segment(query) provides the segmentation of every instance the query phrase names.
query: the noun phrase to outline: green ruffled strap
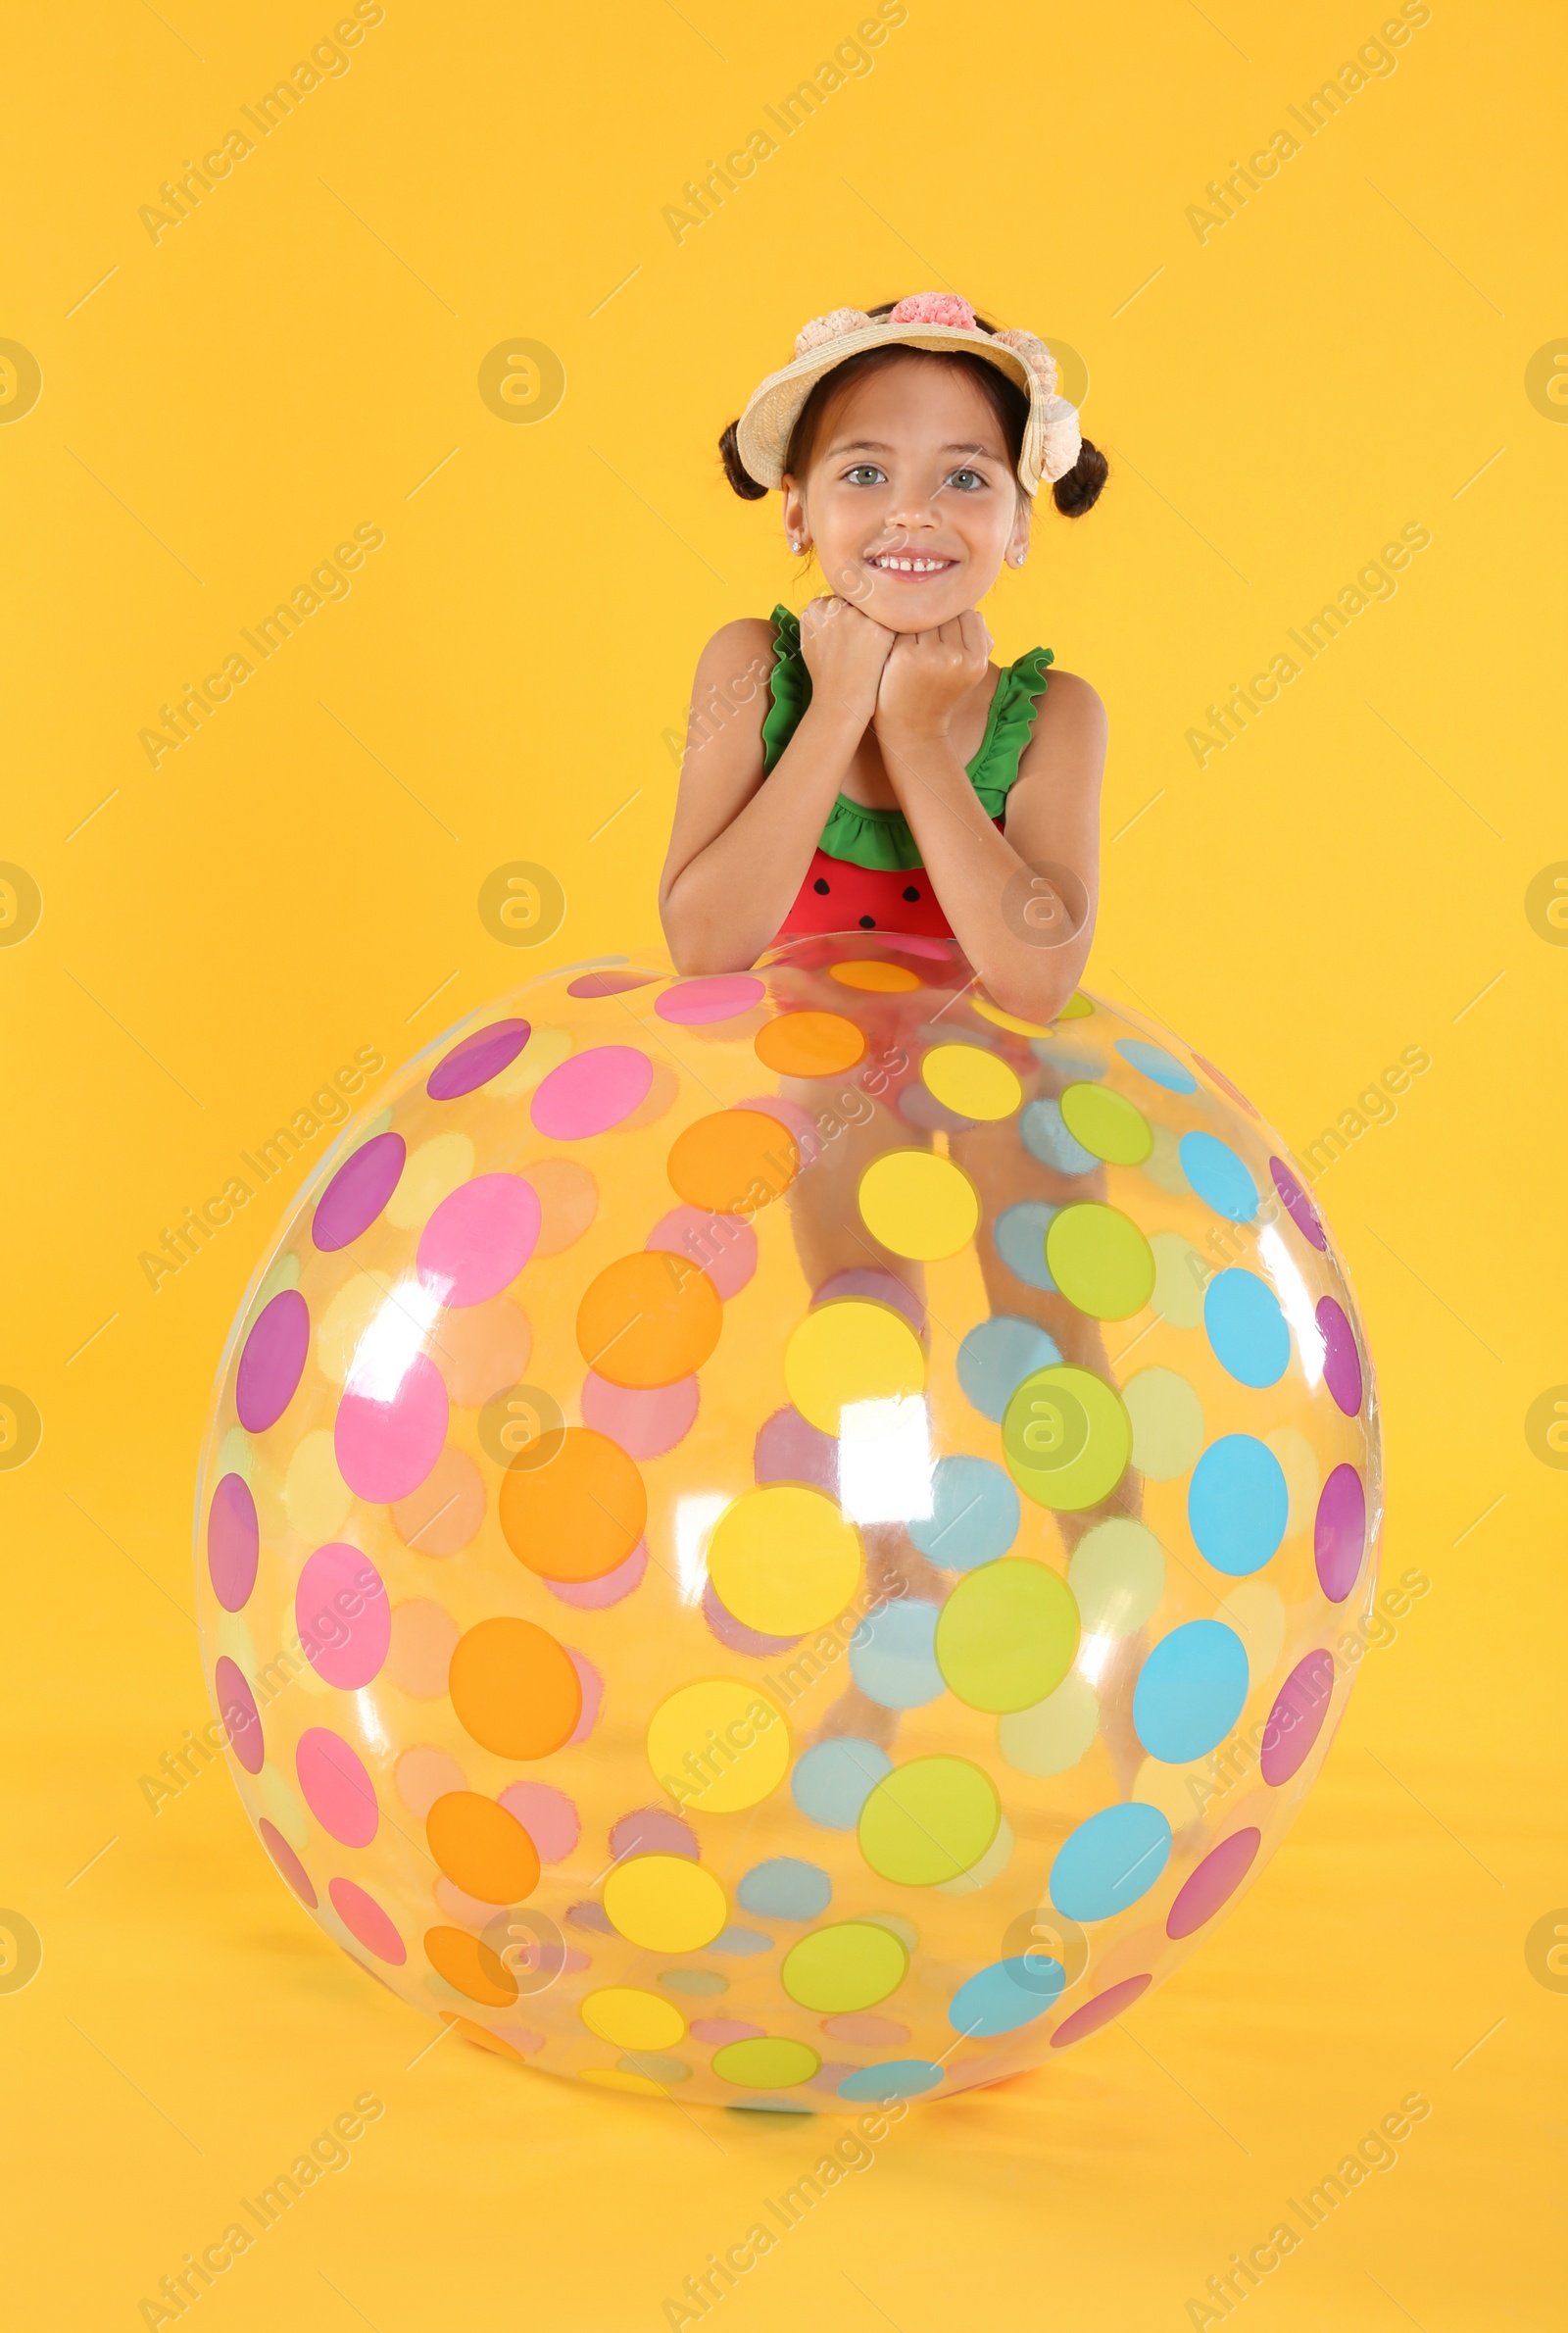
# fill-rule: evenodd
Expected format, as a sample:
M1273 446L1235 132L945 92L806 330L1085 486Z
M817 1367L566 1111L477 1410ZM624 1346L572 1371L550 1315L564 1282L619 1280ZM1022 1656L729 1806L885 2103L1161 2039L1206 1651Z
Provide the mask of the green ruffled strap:
M979 799L991 819L1002 817L1009 790L1017 778L1021 758L1031 736L1037 702L1048 686L1048 670L1054 658L1051 650L1036 647L1004 670L995 693L980 749L966 769Z
M800 625L798 617L781 605L774 608L771 619L774 628L774 662L770 678L771 703L762 724L764 775L769 772L781 757L812 697L810 676L800 649Z

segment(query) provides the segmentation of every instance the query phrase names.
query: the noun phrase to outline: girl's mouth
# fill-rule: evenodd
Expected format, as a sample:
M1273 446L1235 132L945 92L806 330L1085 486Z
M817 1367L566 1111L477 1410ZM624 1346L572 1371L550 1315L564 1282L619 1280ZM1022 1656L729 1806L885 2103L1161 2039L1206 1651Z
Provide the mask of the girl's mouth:
M910 581L922 581L952 571L959 562L951 558L903 552L884 552L868 555L866 563L880 573Z

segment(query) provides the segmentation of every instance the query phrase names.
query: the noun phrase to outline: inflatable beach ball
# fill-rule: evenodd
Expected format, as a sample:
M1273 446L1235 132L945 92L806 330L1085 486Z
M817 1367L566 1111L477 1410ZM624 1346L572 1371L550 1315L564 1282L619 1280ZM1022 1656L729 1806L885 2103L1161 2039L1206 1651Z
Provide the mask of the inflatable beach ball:
M994 1007L954 943L860 934L784 944L754 973L678 979L651 960L552 974L463 1023L398 1075L319 1166L256 1279L223 1356L196 1514L201 1622L220 1739L264 1847L312 1918L400 1998L505 2057L567 2078L686 2102L830 2112L991 2083L1083 2043L1177 1966L1273 1854L1324 1757L1355 1673L1339 1650L1372 1603L1381 1496L1373 1377L1343 1265L1282 1143L1234 1086L1166 1032L1083 993L1048 1027Z

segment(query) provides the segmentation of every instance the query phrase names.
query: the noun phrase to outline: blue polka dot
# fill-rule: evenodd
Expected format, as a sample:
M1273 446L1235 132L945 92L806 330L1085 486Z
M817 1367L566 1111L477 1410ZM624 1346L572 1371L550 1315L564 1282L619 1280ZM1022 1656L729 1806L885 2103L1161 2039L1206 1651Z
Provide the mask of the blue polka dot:
M1249 1666L1243 1641L1230 1627L1212 1619L1200 1619L1175 1628L1152 1649L1140 1671L1134 1697L1134 1726L1149 1755L1169 1763L1185 1763L1202 1757L1224 1739L1243 1709L1249 1686Z
M1205 1331L1216 1358L1231 1376L1247 1386L1261 1389L1275 1385L1285 1372L1291 1358L1291 1335L1276 1296L1257 1274L1239 1266L1219 1272L1205 1291L1203 1310Z
M1133 1067L1166 1090L1187 1095L1199 1091L1198 1082L1183 1065L1163 1049L1142 1040L1124 1039L1116 1041L1115 1051Z
M1238 1578L1257 1571L1270 1560L1284 1537L1289 1503L1286 1480L1278 1460L1263 1442L1247 1434L1235 1434L1218 1439L1200 1457L1189 1485L1188 1514L1193 1539L1208 1563L1225 1574Z
M1199 1131L1183 1135L1178 1146L1181 1165L1194 1190L1218 1214L1234 1222L1251 1221L1257 1213L1260 1195L1250 1171L1234 1150L1210 1134Z
M741 1957L752 1957L766 1954L773 1949L774 1940L760 1931L737 1925L729 1925L706 1949L711 1953Z
M936 1663L933 1647L939 1609L934 1603L907 1597L887 1604L858 1622L850 1642L850 1663L855 1681L869 1699L889 1709L914 1709L935 1700L945 1691L945 1683Z
M1053 1907L1077 1921L1110 1918L1141 1899L1158 1880L1168 1859L1171 1843L1170 1823L1157 1809L1135 1801L1104 1808L1073 1830L1057 1854L1050 1875Z
M1054 1099L1039 1098L1027 1105L1019 1117L1019 1132L1025 1147L1037 1160L1064 1174L1083 1174L1093 1171L1101 1163L1095 1155L1080 1144L1067 1128L1058 1103Z
M997 1219L993 1231L997 1250L1007 1268L1026 1284L1044 1292L1055 1292L1056 1285L1046 1263L1044 1253L1045 1233L1059 1208L1042 1201L1026 1201L1008 1208Z
M958 1348L956 1366L961 1388L973 1407L999 1424L1014 1390L1035 1370L1060 1362L1062 1354L1053 1338L1035 1322L1004 1314L980 1323L965 1335Z
M795 1858L782 1857L769 1860L752 1868L740 1881L736 1895L742 1908L756 1915L804 1921L817 1917L827 1909L833 1893L830 1875L818 1866Z
M797 1762L791 1780L792 1795L800 1812L822 1828L847 1831L856 1828L863 1803L873 1788L891 1770L892 1761L877 1745L851 1736L821 1742L807 1750Z
M949 2020L955 2030L973 2037L991 2037L1022 2028L1046 2012L1065 1985L1065 1970L1058 1961L1042 1955L1013 1957L984 1968L960 1986L949 2006Z
M839 2084L838 2095L844 2100L884 2105L908 2097L920 2095L939 2086L944 2077L944 2068L930 2060L911 2059L858 2068Z
M932 1516L910 1520L906 1527L917 1550L942 1568L969 1570L1004 1556L1012 1544L1020 1525L1020 1499L1010 1479L996 1463L970 1454L941 1458L932 1473Z

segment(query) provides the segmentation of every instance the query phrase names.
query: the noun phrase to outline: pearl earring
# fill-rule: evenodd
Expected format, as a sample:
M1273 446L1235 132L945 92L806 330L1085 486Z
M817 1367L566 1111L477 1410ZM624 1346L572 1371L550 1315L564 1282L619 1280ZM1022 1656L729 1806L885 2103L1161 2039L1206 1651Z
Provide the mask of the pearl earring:
M1017 554L1013 563L1016 568L1021 568L1024 564L1027 557L1027 550L1020 550Z

